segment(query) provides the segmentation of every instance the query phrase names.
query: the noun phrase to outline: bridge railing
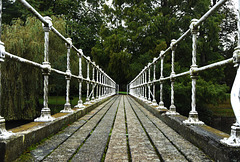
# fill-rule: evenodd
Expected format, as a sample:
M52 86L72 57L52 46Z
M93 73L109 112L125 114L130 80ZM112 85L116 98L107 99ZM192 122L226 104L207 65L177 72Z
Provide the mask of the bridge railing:
M231 136L227 139L222 139L221 142L228 145L233 146L240 146L240 82L240 69L239 71L240 58L240 12L238 16L238 44L233 54L233 57L225 60L201 67L197 67L197 57L196 53L197 49L197 36L200 25L204 21L221 6L228 0L220 0L217 4L212 7L209 11L202 16L199 20L195 19L192 20L188 30L179 38L176 40L172 40L170 46L165 51L161 51L159 57L153 59L153 61L143 68L141 72L128 84L129 94L134 96L155 107L159 110L165 110L167 115L177 115L176 107L174 103L174 83L176 78L188 75L190 75L192 82L191 110L189 113L189 116L187 120L183 121L184 124L189 125L203 125L205 122L200 121L198 117L198 113L196 109L196 89L197 73L211 69L223 66L227 64L233 63L238 68L236 78L233 85L231 93L231 102L234 113L236 117L237 122L231 127ZM192 64L189 71L187 71L177 74L175 72L175 53L177 45L191 32L192 38ZM169 110L164 106L163 97L163 83L169 79L171 83L171 104ZM166 77L163 76L163 71L164 57L169 53L167 52L171 51L171 72L170 76ZM155 98L156 93L155 91L155 87L158 82L160 85L160 101L158 105ZM156 80L156 64L160 61L160 78ZM240 11L240 7L238 5L238 11ZM240 0L239 1L239 5L240 5ZM151 77L153 78L151 81Z
M66 77L66 102L62 111L60 112L68 113L72 113L73 111L71 108L70 99L69 101L70 91L70 86L71 78L77 79L79 84L79 98L78 103L75 107L83 110L85 106L101 100L112 95L116 94L116 83L97 65L88 57L84 55L82 50L75 47L72 42L71 38L65 38L58 30L54 28L50 17L42 17L27 1L23 0L19 0L22 4L36 16L42 23L44 35L44 59L42 64L20 57L5 51L4 43L0 41L0 68L3 63L5 59L11 59L9 60L25 63L42 70L42 74L44 78L44 84L43 107L41 111L41 116L34 121L39 122L47 122L55 120L51 115L51 111L48 106L49 78L51 72L53 72ZM61 38L66 45L66 54L67 56L66 71L62 71L51 67L49 57L49 33L51 31ZM75 75L71 73L70 64L70 51L73 49L78 56L79 60L79 74ZM0 139L5 139L11 136L13 134L5 130L5 118L0 116ZM85 81L87 88L86 97L86 101L87 102L83 103L82 98L82 85ZM86 76L83 76L82 69L82 61L86 61L87 68L86 71L87 71ZM0 18L2 14L2 0L0 0ZM1 68L0 70L0 84L1 82ZM1 91L1 83L0 85L0 93ZM1 20L0 22L0 29L1 27ZM1 99L1 92L0 97Z

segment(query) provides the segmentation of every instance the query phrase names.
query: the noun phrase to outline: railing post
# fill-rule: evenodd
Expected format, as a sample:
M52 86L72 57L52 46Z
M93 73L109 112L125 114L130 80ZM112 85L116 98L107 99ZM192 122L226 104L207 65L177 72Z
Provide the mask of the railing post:
M51 29L52 25L52 20L49 16L43 18L48 22L48 25L42 24L44 32L44 38L45 42L44 47L44 60L43 65L44 69L41 71L43 71L44 81L44 94L43 99L44 99L43 103L43 107L41 111L41 115L40 117L35 119L34 121L37 122L44 122L53 121L54 119L51 115L51 111L49 107L48 109L48 92L49 76L51 71L51 67L49 61L49 33Z
M79 78L81 79L78 79L79 85L79 98L78 103L75 107L75 108L79 108L82 109L86 107L83 105L82 96L82 57L83 53L82 49L79 49Z
M145 77L145 82L144 80L145 86L145 102L148 102L147 95L147 91L148 87L147 82L147 67L145 65L145 73L144 71Z
M99 73L99 100L103 99L102 98L102 72L100 68Z
M94 91L96 82L95 81L95 77L94 79L95 75L94 72L95 74L95 65L96 67L95 62L93 62L92 67L92 92L91 103L94 103L95 102L95 98Z
M225 138L221 140L221 143L226 145L228 146L239 147L240 145L240 0L238 2L238 43L233 54L233 59L234 67L238 68L237 69L237 73L232 87L231 94L231 103L236 119L236 123L234 123L231 127L231 133L229 138Z
M90 76L89 71L90 57L88 57L86 58L87 66L87 79L86 84L87 82L87 91L86 102L83 104L88 105L90 104L89 100L90 102L89 90L90 86L89 88L90 81L90 77L89 74Z
M0 0L0 108L2 108L1 105L1 92L2 88L1 83L1 68L3 61L4 63L5 53L5 49L4 44L5 43L1 42L2 24L1 26L2 14L2 0ZM3 118L0 114L0 140L4 139L8 139L12 134L13 136L13 133L7 131L5 125L5 121L4 116Z
M192 81L192 102L191 106L192 108L189 114L189 116L187 120L183 121L184 124L189 125L201 125L205 124L203 122L199 120L197 111L196 110L196 87L197 75L195 71L195 70L197 67L196 61L197 59L197 55L196 51L197 47L197 35L199 27L198 26L196 27L195 25L198 20L197 19L193 19L191 22L190 29L191 29L192 37L192 65L190 71L190 73Z
M96 69L96 85L97 83L96 88L96 100L99 100L99 66L97 66Z
M151 80L150 75L151 77L150 68L150 62L148 65L148 102L147 103L151 104L151 95L150 97L151 93L150 95L151 89Z
M143 102L145 100L144 95L144 71L142 71L141 78L141 98Z
M163 72L164 55L163 56L164 52L165 51L161 51L160 55L161 63L160 76L160 99L159 106L156 108L159 110L166 110L168 109L164 106L163 97L163 81L161 79L165 78L164 77Z
M171 42L171 45L170 45L172 52L172 65L171 80L170 78L171 82L171 104L168 112L165 113L168 115L176 115L180 114L176 112L176 106L174 104L174 87L175 77L174 79L175 73L175 69L174 71L175 67L174 69L175 65L174 67L175 55L175 51L177 46L176 43L175 45L176 41L174 38Z
M66 73L67 75L65 76L66 80L66 102L64 106L64 109L60 111L63 113L71 113L74 111L71 108L70 99L69 101L70 89L70 82L71 78L70 63L70 51L72 47L72 40L71 38L67 38L68 42L67 44L66 42L67 50L67 68Z
M153 98L151 106L152 104L152 106L156 106L157 108L158 105L156 101L155 96L156 92L155 91L155 87L156 73L156 58L152 59L154 60L153 69L153 84L152 82L153 86Z
M103 85L102 89L103 87L102 94L103 98L105 98L105 91L106 93L105 88L105 73L103 71L102 80Z

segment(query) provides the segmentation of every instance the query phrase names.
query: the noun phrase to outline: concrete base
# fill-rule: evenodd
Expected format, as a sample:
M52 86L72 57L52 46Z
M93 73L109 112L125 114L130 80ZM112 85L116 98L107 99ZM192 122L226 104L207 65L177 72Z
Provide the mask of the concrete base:
M2 162L6 162L13 161L21 155L26 149L32 145L37 143L43 139L46 138L51 135L56 133L62 129L64 127L72 123L88 113L101 104L111 98L106 98L106 99L86 107L85 109L81 110L77 109L72 113L59 113L52 116L56 118L54 121L50 122L34 122L15 128L11 130L14 134L14 135L9 137L9 139L4 140L0 140L0 161Z
M221 143L227 146L236 147L240 147L240 128L239 124L235 123L231 128L231 134L229 138L225 138L221 140Z
M186 139L202 150L209 156L216 161L222 162L235 161L240 161L240 147L232 147L225 145L220 142L223 138L229 138L229 135L225 133L210 127L206 125L186 125L182 123L187 119L187 118L181 115L173 116L169 116L164 113L160 112L153 107L133 97L133 98L148 110L174 130Z
M49 122L54 120L56 119L51 116L51 112L49 108L43 108L41 111L41 116L35 119L34 121L37 122Z
M71 109L71 105L68 103L67 102L64 106L64 109L59 112L64 113L72 113L75 112Z
M176 112L176 106L175 105L171 105L169 111L166 112L166 115L178 115L180 114Z
M189 116L189 118L187 120L183 121L184 124L189 125L203 125L204 123L205 122L200 121L198 117L198 113L195 111L190 111Z

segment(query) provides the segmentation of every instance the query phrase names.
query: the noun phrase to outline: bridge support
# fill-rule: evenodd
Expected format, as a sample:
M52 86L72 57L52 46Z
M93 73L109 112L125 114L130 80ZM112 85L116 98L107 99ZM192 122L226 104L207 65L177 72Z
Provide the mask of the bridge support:
M47 16L43 18L48 22L48 25L42 24L45 35L44 40L45 38L44 51L44 60L43 65L44 69L41 71L43 71L44 81L44 94L43 99L44 99L43 103L43 107L41 111L41 115L40 117L35 119L34 121L37 122L45 122L54 121L52 120L56 119L51 116L51 111L49 107L48 106L48 92L49 76L51 72L51 67L49 61L49 33L51 29L52 25L52 23L51 18Z
M196 51L197 47L197 36L199 27L195 27L196 22L198 21L197 19L193 19L191 22L190 28L192 33L192 65L190 71L190 73L192 81L192 105L191 103L192 109L189 114L189 118L187 120L183 121L184 124L189 125L201 125L205 124L203 122L199 120L198 116L198 112L196 110L196 87L197 75L195 71L194 71L197 67L196 61L197 55Z

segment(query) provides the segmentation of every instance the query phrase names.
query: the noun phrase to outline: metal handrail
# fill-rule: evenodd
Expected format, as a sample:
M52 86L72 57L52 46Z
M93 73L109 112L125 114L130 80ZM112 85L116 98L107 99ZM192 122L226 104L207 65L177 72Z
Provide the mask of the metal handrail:
M128 85L129 93L134 96L148 103L153 106L157 109L166 111L163 100L163 82L170 79L171 85L171 105L169 109L166 113L168 115L177 115L176 107L174 104L174 83L176 78L188 75L190 75L192 80L192 97L191 111L189 112L189 116L187 120L183 121L184 124L191 125L200 125L205 124L198 119L198 114L196 108L196 87L197 73L207 70L223 66L227 64L234 63L238 70L239 71L240 57L240 13L238 11L238 45L234 53L233 58L231 58L201 67L197 66L196 58L197 36L199 26L220 7L228 0L221 0L217 3L198 20L193 18L188 30L184 33L176 40L172 40L171 44L165 51L161 51L160 55L147 65L141 71ZM174 66L174 60L176 47L190 32L192 35L192 64L189 71L186 71L175 75ZM240 135L239 137L240 129L240 93L240 84L239 86L240 78L240 73L238 72L232 89L231 96L231 101L235 116L237 121L232 128L232 132L230 138L220 141L224 144L232 146L240 146ZM170 75L166 77L163 76L163 65L164 57L172 50L172 71ZM154 93L156 83L160 83L160 100L159 105L156 105L155 94L152 94L151 85ZM161 74L159 79L155 79L155 64L161 60ZM152 76L150 72L153 66L153 78L151 81L150 76ZM240 11L240 5L240 0L239 0L239 4L238 9Z

